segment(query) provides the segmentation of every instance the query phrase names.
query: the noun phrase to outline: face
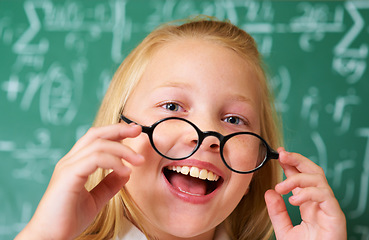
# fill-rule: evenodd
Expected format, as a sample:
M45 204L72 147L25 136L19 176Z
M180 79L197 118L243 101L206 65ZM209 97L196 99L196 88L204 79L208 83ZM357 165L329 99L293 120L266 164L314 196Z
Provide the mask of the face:
M217 44L202 40L181 40L164 45L156 52L146 69L138 85L127 101L124 112L125 116L142 125L149 126L161 119L174 116L184 118L194 123L203 131L215 131L224 135L238 131L249 131L260 134L260 97L258 85L255 75L246 61L233 51ZM211 239L214 233L215 227L225 220L246 193L253 174L238 174L231 171L223 164L219 150L219 140L212 136L205 139L197 152L187 159L179 161L172 161L162 157L154 151L150 144L148 136L143 133L139 137L132 139L127 139L123 142L145 157L146 161L144 165L137 167L132 166L132 173L126 187L132 197L149 221L148 231L161 239L192 238ZM182 174L189 170L198 171L203 170L205 180L200 179L195 172L194 177ZM186 140L192 144L196 141L194 137L190 136ZM237 149L235 155L243 149Z

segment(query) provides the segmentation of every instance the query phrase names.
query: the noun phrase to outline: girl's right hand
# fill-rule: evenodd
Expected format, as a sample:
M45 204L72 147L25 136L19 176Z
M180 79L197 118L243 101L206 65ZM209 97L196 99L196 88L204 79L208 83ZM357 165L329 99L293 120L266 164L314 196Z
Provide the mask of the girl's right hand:
M35 213L31 220L25 228L15 239L71 239L77 236L90 224L101 209L125 184L128 180L132 170L123 163L125 162L136 166L144 163L144 158L120 142L124 139L137 137L141 132L141 127L137 125L129 125L120 123L113 125L95 128L91 128L57 164L54 171L47 189L37 208ZM84 187L89 176L99 168L108 169L113 171L103 179L96 187L89 191Z

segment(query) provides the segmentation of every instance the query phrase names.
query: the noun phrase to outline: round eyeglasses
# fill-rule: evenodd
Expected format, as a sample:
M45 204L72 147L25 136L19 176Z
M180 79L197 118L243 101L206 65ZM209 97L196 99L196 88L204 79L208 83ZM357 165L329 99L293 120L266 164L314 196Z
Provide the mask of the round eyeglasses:
M193 155L200 147L205 138L209 136L213 136L219 139L219 149L222 161L229 169L237 173L244 174L250 173L255 171L262 167L265 163L271 159L278 159L280 154L271 148L263 138L256 134L251 132L237 132L224 136L218 132L210 131L203 132L193 123L185 119L176 117L171 117L162 119L149 126L143 126L121 115L121 120L129 124L134 123L142 126L142 132L146 133L149 137L150 142L154 150L163 157L172 160L183 160Z

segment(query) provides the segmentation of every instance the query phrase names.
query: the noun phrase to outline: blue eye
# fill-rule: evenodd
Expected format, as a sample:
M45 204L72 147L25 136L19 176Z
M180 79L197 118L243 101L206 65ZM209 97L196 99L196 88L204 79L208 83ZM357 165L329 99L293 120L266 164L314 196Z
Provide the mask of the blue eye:
M171 111L179 111L180 107L178 104L172 103L165 103L163 107L168 110Z
M231 124L237 125L242 124L243 121L239 118L234 116L232 116L225 118L225 119L224 121Z

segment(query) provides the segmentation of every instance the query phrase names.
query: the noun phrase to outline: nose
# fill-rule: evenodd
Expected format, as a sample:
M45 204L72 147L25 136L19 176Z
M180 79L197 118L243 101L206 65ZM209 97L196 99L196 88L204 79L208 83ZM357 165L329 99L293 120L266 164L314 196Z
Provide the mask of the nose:
M202 132L201 131L200 136L193 136L191 141L191 145L194 147L199 144L201 145L197 148L199 149L203 149L201 150L208 151L218 153L220 152L220 140L218 135L220 135L219 133L211 131L207 132Z
M203 129L207 129L205 130L212 129L216 130L215 124L209 120L207 122L202 116L201 121L195 121L196 126L199 128L200 132L198 136L192 136L191 143L194 147L195 146L200 143L199 149L206 151L214 152L219 153L220 151L220 133L213 131L208 131L204 132ZM200 122L202 124L197 124Z
M214 152L219 152L220 150L220 140L212 133L218 134L215 132L207 132L203 139L203 140L200 146L203 150Z

